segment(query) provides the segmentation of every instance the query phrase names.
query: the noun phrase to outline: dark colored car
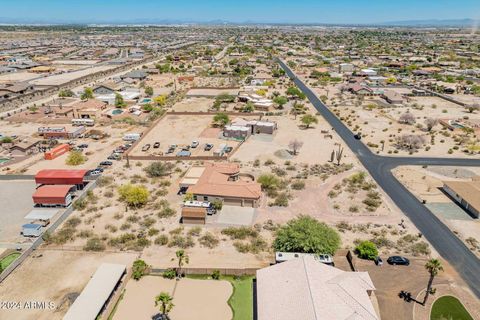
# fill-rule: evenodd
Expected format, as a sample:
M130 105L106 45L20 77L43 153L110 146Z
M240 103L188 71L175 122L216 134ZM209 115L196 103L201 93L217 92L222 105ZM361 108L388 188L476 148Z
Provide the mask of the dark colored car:
M405 258L406 257L396 256L392 256L388 258L387 262L391 265L404 265L408 266L410 263L409 259Z
M208 151L212 149L214 145L213 144L209 144L207 143L204 148L204 151Z
M153 148L157 149L158 148L160 147L160 142L155 142L153 146Z
M229 146L224 149L225 151L225 153L230 153L233 149L234 148Z
M381 257L379 256L378 255L375 259L375 263L377 266L381 266L383 265L383 261Z
M100 164L100 166L109 166L113 165L113 162L109 161L102 161Z
M361 140L361 133L358 133L354 135L354 138L358 140Z
M81 144L76 147L80 148L84 149L82 148L88 148L88 144Z

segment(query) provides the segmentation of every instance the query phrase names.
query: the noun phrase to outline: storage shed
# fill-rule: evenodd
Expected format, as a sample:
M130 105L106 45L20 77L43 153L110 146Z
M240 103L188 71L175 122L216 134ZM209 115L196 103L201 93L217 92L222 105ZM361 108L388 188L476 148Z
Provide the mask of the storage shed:
M182 210L182 223L187 224L205 224L206 222L206 217L207 211L205 208L191 207L183 207Z
M38 188L32 197L33 201L36 206L47 207L54 207L58 206L65 207L69 206L72 202L72 193L75 189L75 185L43 185Z

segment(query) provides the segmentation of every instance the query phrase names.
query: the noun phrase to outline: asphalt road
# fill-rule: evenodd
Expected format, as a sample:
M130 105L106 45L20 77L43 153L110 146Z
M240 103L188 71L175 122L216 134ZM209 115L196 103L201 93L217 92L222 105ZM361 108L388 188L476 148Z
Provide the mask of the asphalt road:
M339 135L345 143L356 155L360 161L377 183L389 196L394 202L410 219L440 255L454 267L478 298L480 298L480 261L448 227L444 224L393 176L391 170L397 166L406 165L471 166L480 166L480 159L427 158L417 157L385 157L374 154L360 141L355 139L350 129L341 122L323 103L292 71L283 61L279 61L280 65L318 111Z

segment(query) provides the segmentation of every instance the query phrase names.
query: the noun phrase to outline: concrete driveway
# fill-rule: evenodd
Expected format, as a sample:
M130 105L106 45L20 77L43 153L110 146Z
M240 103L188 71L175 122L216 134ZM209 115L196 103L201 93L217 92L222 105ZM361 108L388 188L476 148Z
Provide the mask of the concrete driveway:
M210 224L210 223L219 225L232 226L247 226L252 225L256 214L256 209L251 207L229 206L224 205L221 211L214 215L207 218L207 223Z

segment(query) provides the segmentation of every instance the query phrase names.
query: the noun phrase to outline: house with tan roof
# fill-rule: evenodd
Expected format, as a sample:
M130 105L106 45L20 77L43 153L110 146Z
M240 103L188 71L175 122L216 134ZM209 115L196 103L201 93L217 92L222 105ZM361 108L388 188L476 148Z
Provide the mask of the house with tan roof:
M107 108L108 104L105 102L95 99L89 99L87 100L78 102L72 105L73 113L74 118L89 118L94 119L100 117L103 110Z
M298 319L321 320L376 320L380 318L372 302L373 292L376 288L367 272L346 272L334 267L326 265L316 260L311 256L305 256L258 270L256 274L256 311L258 320L285 320Z
M207 201L212 202L218 200L222 201L226 205L232 205L250 207L258 207L262 194L260 184L254 181L254 177L248 174L241 174L239 164L231 163L205 163L205 165L192 167L185 175L180 183L180 187L187 189L187 192L193 194L194 201Z
M478 219L480 216L480 177L475 176L472 181L444 181L443 190L449 195L463 208L471 214Z

